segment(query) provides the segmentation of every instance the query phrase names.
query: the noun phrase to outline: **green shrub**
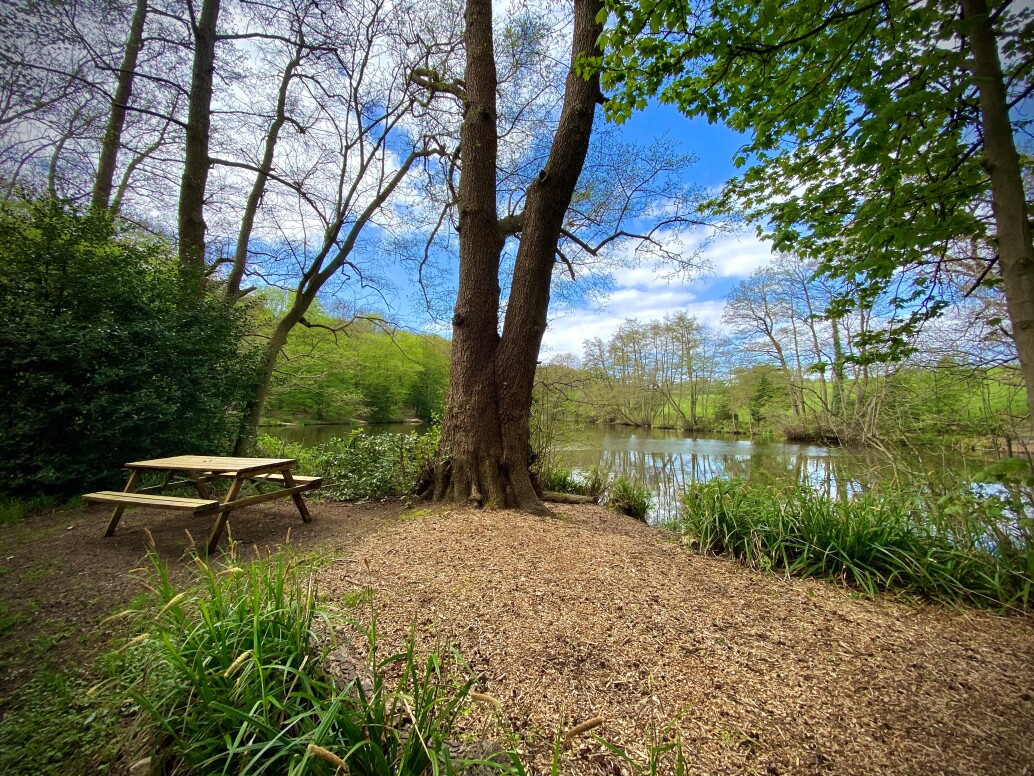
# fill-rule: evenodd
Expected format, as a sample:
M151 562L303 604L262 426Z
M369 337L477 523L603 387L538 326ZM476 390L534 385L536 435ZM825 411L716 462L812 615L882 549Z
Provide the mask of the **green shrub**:
M438 447L439 427L433 426L424 433L411 432L406 434L371 434L362 429L355 430L347 436L307 448L300 445L284 443L270 436L259 437L259 448L263 454L299 458L299 472L324 477L325 483L320 493L331 498L345 500L362 500L405 496L412 493L419 483L422 475L433 460Z
M979 498L966 487L938 497L928 491L887 489L869 492L853 499L833 499L803 486L756 484L740 480L716 480L692 486L686 493L683 512L674 524L689 543L704 553L729 554L758 569L781 569L795 575L823 577L855 585L871 596L881 590L899 590L929 598L993 606L1030 608L1034 591L1034 547L1008 526L1009 520L1005 506L986 496Z
M186 453L226 452L239 425L236 413L254 377L253 361L240 347L245 324L240 312L218 295L199 293L199 283L182 280L175 261L164 244L114 224L106 214L80 213L55 201L26 203L0 202L0 364L0 404L0 492L10 495L69 494L122 482L121 466L127 461Z
M651 492L648 487L637 481L630 480L623 477L617 477L610 486L608 504L618 512L645 522L652 501Z
M328 752L344 761L350 774L419 774L455 771L461 763L452 760L446 743L476 677L462 663L433 654L422 663L415 658L412 639L405 651L385 658L378 656L375 619L365 632L369 649L369 685L356 680L344 688L325 673L313 625L330 617L317 609L312 579L293 560L280 556L245 567L231 566L218 570L199 561L200 586L178 593L160 562L155 560L159 613L146 633L126 650L140 678L134 694L150 719L155 733L152 756L163 773L330 774L341 771L320 754Z
M564 493L581 493L581 482L574 474L572 470L558 467L548 467L536 472L540 486L545 491Z

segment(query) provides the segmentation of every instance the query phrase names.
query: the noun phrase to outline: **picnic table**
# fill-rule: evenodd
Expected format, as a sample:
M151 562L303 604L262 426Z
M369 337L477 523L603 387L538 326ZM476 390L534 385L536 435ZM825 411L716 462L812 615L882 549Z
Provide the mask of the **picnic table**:
M183 455L152 460L131 462L125 465L130 474L123 491L103 491L84 495L84 500L95 503L111 503L116 505L104 536L112 536L127 506L137 506L184 511L196 514L214 514L215 518L206 546L206 552L211 553L217 545L230 514L233 510L271 500L291 496L304 522L309 522L312 518L300 493L322 485L322 478L294 475L291 470L297 459L251 458ZM272 484L279 487L269 492L240 496L242 487L248 482ZM163 495L164 489L189 485L197 490L199 499ZM166 472L162 484L137 489L145 472ZM221 479L231 479L223 500L213 498L209 483ZM173 479L180 474L182 479Z

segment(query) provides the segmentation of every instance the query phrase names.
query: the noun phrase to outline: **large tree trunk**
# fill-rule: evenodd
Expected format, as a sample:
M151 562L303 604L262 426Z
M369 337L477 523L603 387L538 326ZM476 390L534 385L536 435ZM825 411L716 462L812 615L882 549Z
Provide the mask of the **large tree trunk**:
M499 257L504 242L496 212L496 73L492 47L491 0L468 0L466 12L467 84L468 101L461 135L462 171L460 185L460 283L454 318L450 394L442 431L442 457L434 476L434 498L547 513L530 473L530 409L536 362L545 328L553 263L562 224L587 153L595 106L600 96L598 78L583 79L574 72L574 59L582 53L593 55L602 26L595 20L601 6L598 0L576 0L572 49L572 68L568 76L563 107L548 161L529 191L520 223L521 236L502 335L498 336Z
M979 91L984 163L990 177L1000 267L1007 307L1022 374L1027 388L1027 403L1031 423L1034 423L1034 251L1020 163L1009 115L1008 100L998 52L998 43L989 14L986 0L961 0L968 31L972 71Z
M96 177L91 199L91 208L99 210L108 209L114 182L117 159L129 101L131 97L139 53L142 47L144 29L148 6L148 0L137 0L122 63L118 73L117 83L111 106L111 112L102 142Z
M206 225L202 214L210 166L209 147L217 23L221 0L203 0L200 14L195 20L192 13L191 20L195 48L193 60L185 143L185 152L179 202L179 259L182 268L200 274L205 265L205 239Z

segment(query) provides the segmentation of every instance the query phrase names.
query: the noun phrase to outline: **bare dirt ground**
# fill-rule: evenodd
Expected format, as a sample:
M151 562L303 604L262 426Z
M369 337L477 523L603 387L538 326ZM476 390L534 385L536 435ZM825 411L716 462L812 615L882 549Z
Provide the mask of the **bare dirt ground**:
M243 510L230 521L242 555L280 547L290 527L294 550L323 555L320 589L325 604L346 611L372 586L384 654L415 632L421 651L453 644L482 679L479 690L502 701L501 712L479 703L463 723L475 735L509 733L521 749L530 773L547 773L555 735L593 716L606 720L594 732L642 757L651 729L677 728L692 773L909 774L1034 773L1034 624L1030 619L864 598L829 584L754 573L728 561L691 555L652 528L596 507L558 506L558 518L537 518L510 512L403 510L402 504L315 504L313 523L303 524L290 502ZM187 529L203 541L210 520L148 509L128 512L114 538L102 538L108 510L94 507L35 516L0 529L0 580L5 624L0 651L0 697L11 691L40 663L86 662L115 632L99 623L141 591L127 571L144 563L149 529L157 550L179 580L189 573ZM622 773L617 763L589 734L578 738L563 757L564 774Z
M492 721L488 706L466 722L475 733L509 728L517 733L529 772L548 773L555 736L594 716L606 720L595 732L644 759L650 729L677 728L691 773L845 774L1034 773L1034 627L1029 619L863 598L828 583L786 579L750 571L728 561L689 554L652 528L597 507L562 506L560 519L537 518L510 512L451 511L421 514L368 537L347 557L323 570L320 589L329 601L342 600L359 585L372 587L384 650L403 643L413 628L423 647L454 645L482 678L481 689L502 702L501 720ZM565 756L562 772L584 774L624 772L591 736L582 736Z
M0 701L44 662L60 666L93 654L119 632L119 622L99 627L99 623L144 591L129 570L147 565L148 542L153 538L156 554L168 564L171 579L181 584L189 580L193 565L187 552L193 539L203 544L213 519L160 510L136 509L126 511L113 538L103 537L111 509L102 505L37 514L13 525L0 525L0 632ZM404 506L399 502L359 505L332 503L313 505L314 521L304 524L292 502L284 501L241 510L230 517L230 529L242 558L280 548L290 532L291 546L300 552L316 552L330 556L343 554L365 537L396 521ZM228 544L224 535L221 550Z

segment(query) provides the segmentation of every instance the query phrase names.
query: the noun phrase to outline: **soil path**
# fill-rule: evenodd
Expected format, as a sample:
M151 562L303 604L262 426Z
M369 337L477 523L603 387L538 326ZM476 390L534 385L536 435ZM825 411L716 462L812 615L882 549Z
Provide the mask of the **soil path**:
M690 554L653 529L597 507L562 506L560 520L504 512L452 511L420 515L366 538L349 557L323 570L320 590L328 601L342 601L359 586L374 586L378 627L385 651L403 643L413 627L422 648L453 644L482 678L481 689L502 702L501 721L485 708L466 722L477 735L508 728L519 734L529 772L548 773L555 735L597 715L606 720L595 732L643 758L651 727L657 732L675 722L692 773L845 774L898 773L1017 774L1034 772L1034 627L1029 619L865 599L825 582L784 579L751 571L727 561ZM586 735L565 755L563 773L627 773Z

